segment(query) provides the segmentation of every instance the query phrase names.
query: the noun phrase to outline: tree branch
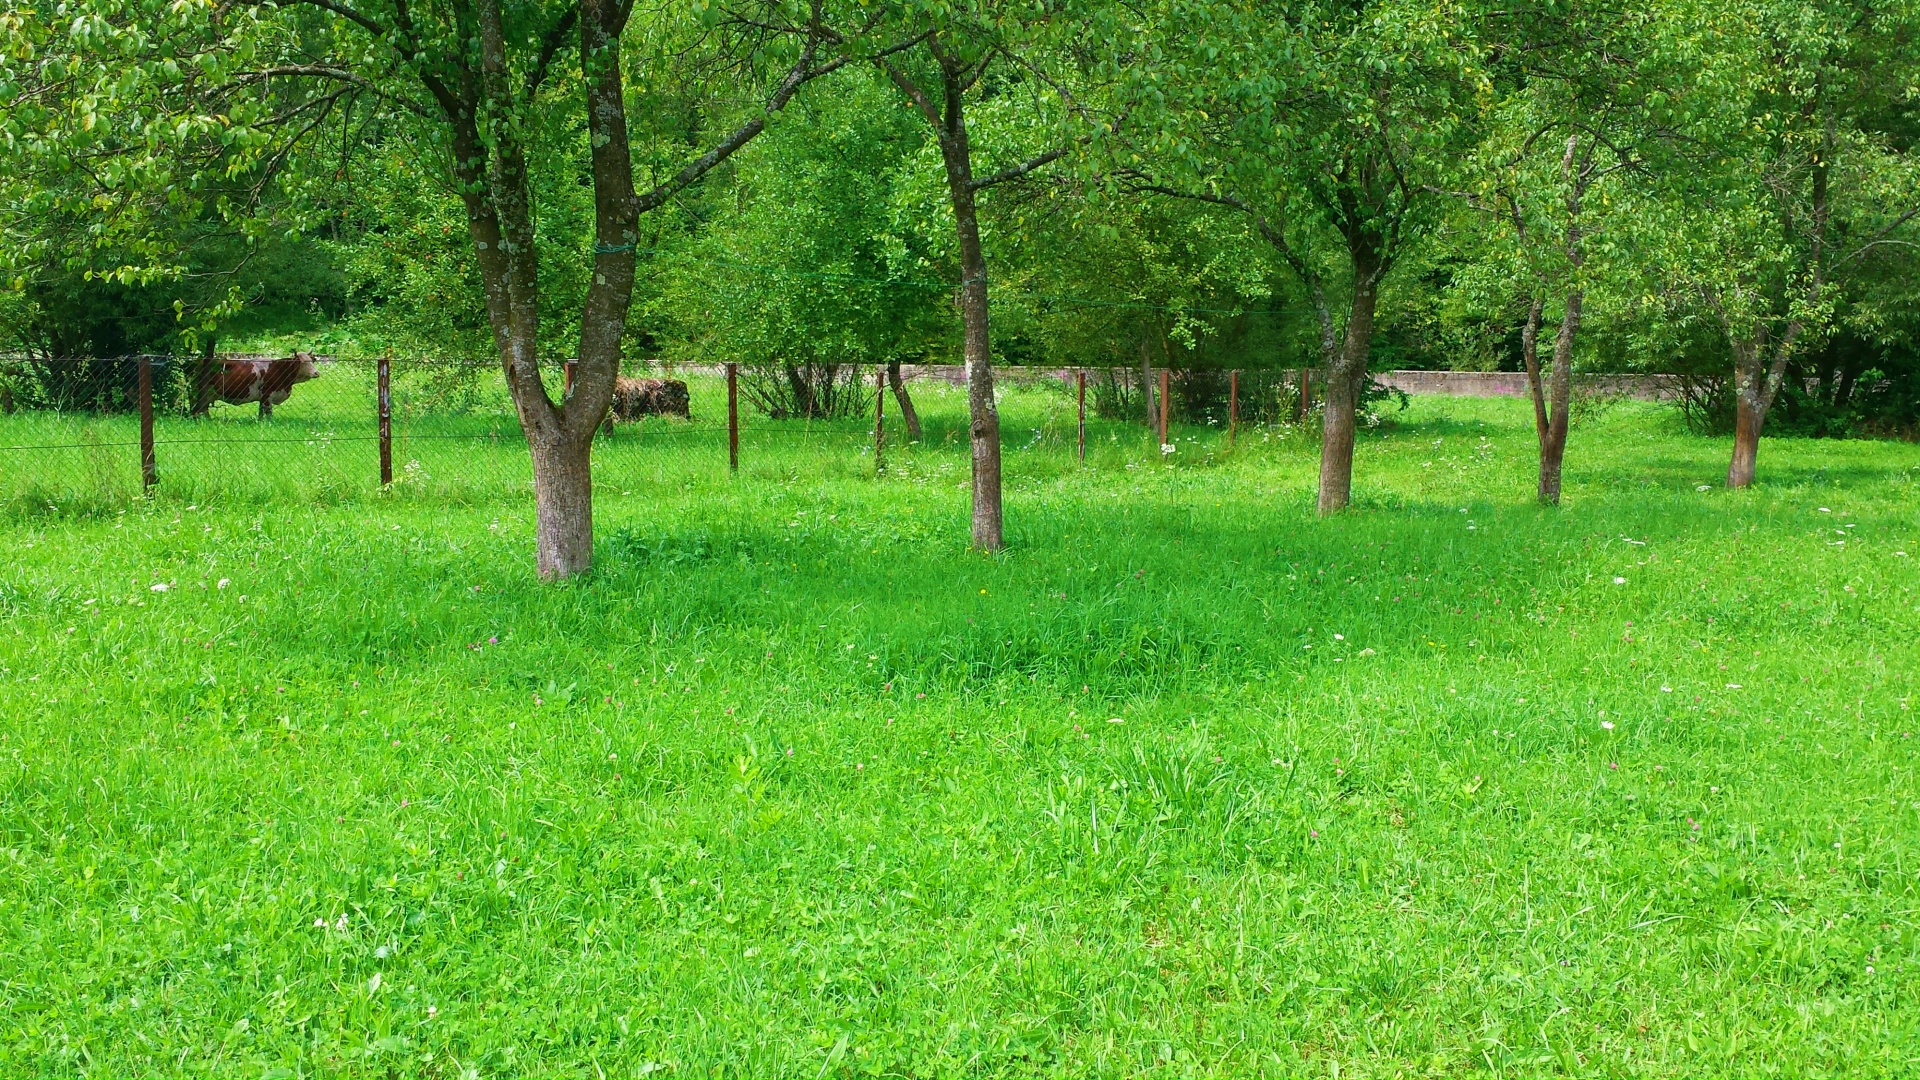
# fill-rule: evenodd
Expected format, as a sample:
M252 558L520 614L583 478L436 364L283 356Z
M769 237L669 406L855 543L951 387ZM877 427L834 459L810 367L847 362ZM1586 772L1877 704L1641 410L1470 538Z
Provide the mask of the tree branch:
M943 121L939 110L920 86L888 60L884 58L875 60L889 77L908 97L937 131L941 129Z
M579 16L579 4L575 3L564 12L559 20L544 37L535 67L528 75L525 92L526 99L531 100L546 77L552 62L566 43Z
M1021 178L1046 165L1065 156L1072 149L1073 143L1069 145L1055 148L1019 164L984 177L971 180L967 186L969 191L977 191L1003 183Z
M328 11L359 25L377 37L386 37L388 29L375 20L334 0L292 0L292 2L305 3Z
M764 105L761 114L735 130L708 151L688 164L672 177L637 198L638 214L645 214L663 204L674 194L687 187L728 158L763 130L769 118L781 111L804 84L843 67L847 57L837 57L815 67L819 46L826 36L818 21L818 8L816 4L814 23L810 26L808 42L801 55Z
M1891 240L1887 238L1897 229L1920 216L1920 206L1916 206L1873 235L1868 241L1831 265L1835 270L1876 247L1889 244L1904 245L1909 242Z
M428 111L415 102L384 92L375 82L347 69L318 64L312 65L285 65L238 74L228 85L214 91L219 94L249 83L276 77L294 77L324 79L343 82L381 99L394 101L402 107L420 116L429 116Z
M984 75L990 66L997 50L990 48L974 67L972 73L960 81L960 90L963 94L971 90Z
M1252 218L1257 231L1277 250L1302 282L1317 290L1320 286L1318 275L1290 244L1283 229L1272 224L1266 216L1232 193L1199 192L1180 189L1143 179L1144 181L1128 185L1135 190L1186 200L1207 203L1233 209Z

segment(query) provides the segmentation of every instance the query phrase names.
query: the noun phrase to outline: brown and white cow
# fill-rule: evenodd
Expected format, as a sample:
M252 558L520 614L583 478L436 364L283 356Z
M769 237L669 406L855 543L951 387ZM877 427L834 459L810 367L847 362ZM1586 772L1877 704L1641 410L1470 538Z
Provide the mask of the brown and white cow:
M202 365L194 400L194 415L205 416L215 401L233 404L258 402L261 418L271 417L273 406L287 401L295 384L315 379L319 373L312 353L296 352L291 357L272 359L229 359Z

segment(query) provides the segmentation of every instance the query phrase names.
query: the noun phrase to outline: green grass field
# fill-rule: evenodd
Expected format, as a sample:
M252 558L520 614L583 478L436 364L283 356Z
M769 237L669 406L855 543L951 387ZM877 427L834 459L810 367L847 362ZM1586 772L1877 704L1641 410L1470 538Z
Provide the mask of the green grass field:
M602 454L598 572L562 587L532 579L531 500L515 481L450 485L482 467L453 456L398 493L261 476L162 489L150 502L46 476L0 495L0 1075L1263 1075L1905 1074L1920 1070L1920 635L1920 446L1768 440L1753 492L1721 491L1728 443L1684 435L1666 411L1625 404L1575 427L1564 509L1534 507L1531 417L1524 401L1423 401L1360 444L1354 511L1323 522L1312 515L1313 445L1298 432L1189 433L1171 464L1151 460L1138 428L1100 427L1092 464L1074 466L1067 399L1035 390L1008 394L1008 553L968 553L960 394L926 389L931 438L876 481L856 435L768 437L735 479L710 452Z

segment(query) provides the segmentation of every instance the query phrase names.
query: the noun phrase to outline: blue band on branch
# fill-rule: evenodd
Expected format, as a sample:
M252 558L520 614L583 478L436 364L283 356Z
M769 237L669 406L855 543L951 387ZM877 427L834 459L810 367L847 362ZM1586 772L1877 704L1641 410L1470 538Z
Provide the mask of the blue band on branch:
M594 250L596 254L609 254L630 253L636 251L636 243L630 243L619 245L608 245L596 243Z

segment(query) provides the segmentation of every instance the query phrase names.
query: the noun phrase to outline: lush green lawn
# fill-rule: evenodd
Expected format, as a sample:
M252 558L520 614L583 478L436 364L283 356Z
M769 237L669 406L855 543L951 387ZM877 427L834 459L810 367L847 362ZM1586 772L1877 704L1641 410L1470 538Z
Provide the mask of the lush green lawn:
M1061 396L1010 395L1010 462L1008 554L967 553L958 394L926 394L934 437L876 483L855 442L789 437L733 479L696 454L602 478L600 571L583 585L532 581L531 502L515 489L223 499L212 486L131 506L12 497L0 530L0 1075L837 1074L1902 1073L1920 1070L1920 716L1920 447L1892 444L1768 441L1758 491L1720 491L1727 444L1681 435L1663 412L1625 405L1574 430L1565 509L1532 507L1531 421L1524 402L1417 402L1395 430L1362 439L1355 511L1324 522L1311 516L1312 447L1297 433L1246 434L1231 457L1207 434L1162 465L1120 427L1085 471L1059 451Z

